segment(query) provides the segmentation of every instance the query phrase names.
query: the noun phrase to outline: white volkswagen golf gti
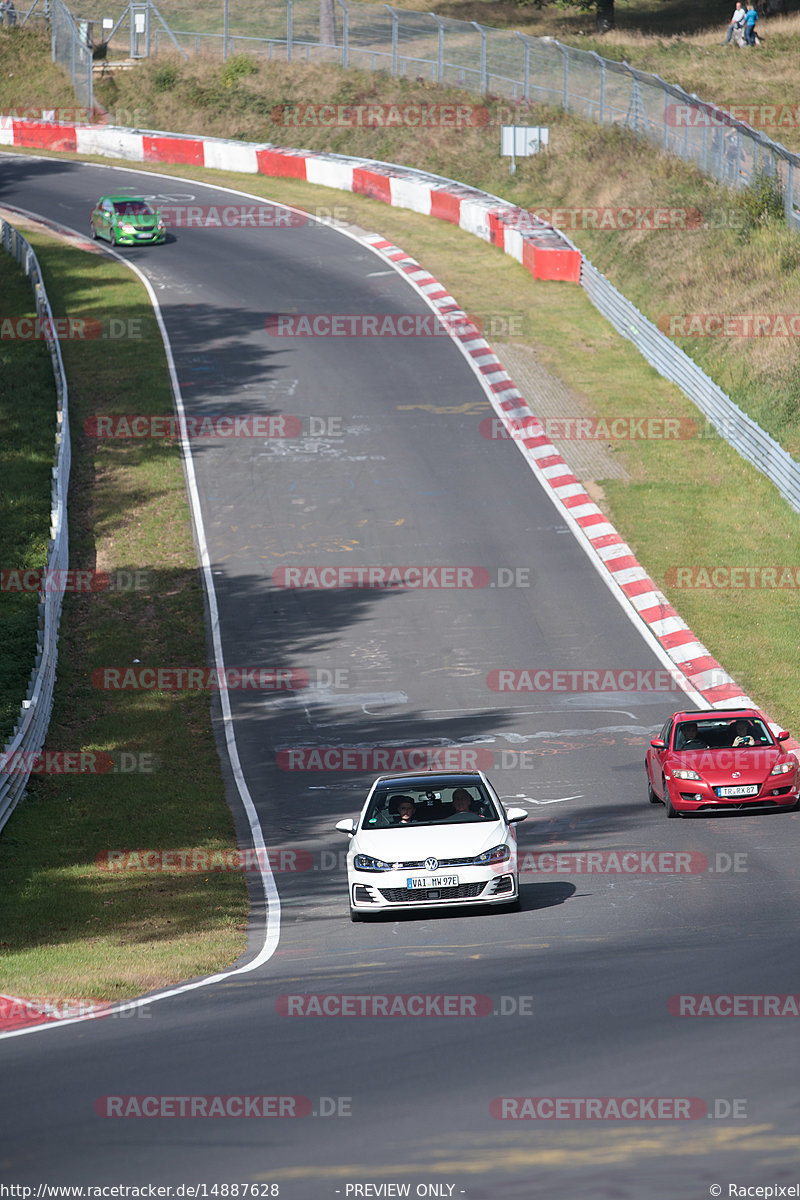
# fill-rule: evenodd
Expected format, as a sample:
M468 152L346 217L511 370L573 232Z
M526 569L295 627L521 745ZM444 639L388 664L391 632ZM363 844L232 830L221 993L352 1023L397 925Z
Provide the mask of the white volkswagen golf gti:
M434 773L379 776L372 785L359 818L339 821L335 829L350 836L347 866L351 919L355 921L383 912L454 905L501 905L509 910L519 908L516 832L513 826L529 815L522 807L505 810L484 772L464 773Z

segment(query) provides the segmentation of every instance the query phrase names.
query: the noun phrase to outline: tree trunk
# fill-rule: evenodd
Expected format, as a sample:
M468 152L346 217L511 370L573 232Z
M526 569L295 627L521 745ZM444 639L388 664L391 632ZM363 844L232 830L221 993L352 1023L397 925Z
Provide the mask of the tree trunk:
M604 33L613 28L615 23L614 0L597 0L596 25L598 32Z

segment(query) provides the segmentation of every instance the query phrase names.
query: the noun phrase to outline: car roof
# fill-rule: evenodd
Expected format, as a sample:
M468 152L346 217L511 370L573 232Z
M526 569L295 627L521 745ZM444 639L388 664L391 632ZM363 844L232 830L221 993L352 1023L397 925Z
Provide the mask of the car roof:
M144 197L138 196L109 194L101 196L99 200L109 200L113 202L125 202L150 203Z
M692 721L733 718L751 717L765 719L763 714L757 708L729 708L716 710L686 711L677 712L673 714L673 719Z
M420 772L411 772L395 773L377 776L374 781L374 785L397 782L409 783L417 781L423 784L428 784L438 781L466 781L481 782L483 778L482 772L450 771Z

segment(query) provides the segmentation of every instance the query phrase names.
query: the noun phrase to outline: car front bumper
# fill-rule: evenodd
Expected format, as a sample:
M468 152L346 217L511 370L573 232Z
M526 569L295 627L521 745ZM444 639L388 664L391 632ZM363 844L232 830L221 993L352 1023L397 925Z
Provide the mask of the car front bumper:
M717 796L715 787L703 781L671 779L665 782L674 808L678 811L686 812L735 810L739 811L750 808L792 808L797 802L800 795L800 785L796 774L787 781L787 776L776 776L769 778L755 795L739 797Z
M409 870L381 872L367 872L350 869L348 876L351 909L361 912L395 911L446 906L505 904L515 901L519 896L517 866L506 862L493 867L459 867L448 873L458 877L458 886L441 886L436 883L436 876L432 876L426 886L411 889L408 885ZM418 877L425 874L414 870L413 875ZM439 877L446 873L440 870Z

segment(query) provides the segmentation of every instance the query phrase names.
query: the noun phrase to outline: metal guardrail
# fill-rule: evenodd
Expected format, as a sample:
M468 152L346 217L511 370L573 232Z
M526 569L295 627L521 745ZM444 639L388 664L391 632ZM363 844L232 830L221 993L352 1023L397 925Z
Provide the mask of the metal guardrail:
M645 358L661 375L679 386L717 432L747 461L768 477L795 511L800 512L800 464L767 433L735 404L709 376L628 300L584 257L581 272L581 285L594 305L619 333L631 341Z
M39 595L39 625L35 663L17 724L0 760L0 830L24 794L35 758L42 750L50 719L56 673L59 625L63 598L63 588L45 588ZM57 420L54 461L52 473L50 536L46 571L67 571L69 560L67 513L67 497L71 460L67 383L58 339L52 335L52 314L36 256L31 246L13 226L2 220L0 224L0 236L4 250L15 257L31 280L38 318L43 321L54 371L57 396Z

